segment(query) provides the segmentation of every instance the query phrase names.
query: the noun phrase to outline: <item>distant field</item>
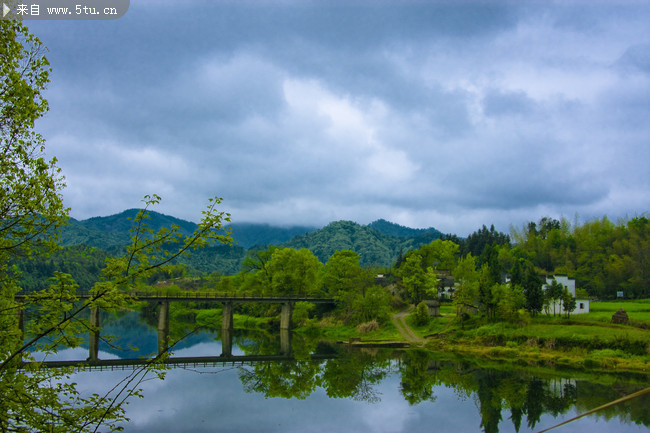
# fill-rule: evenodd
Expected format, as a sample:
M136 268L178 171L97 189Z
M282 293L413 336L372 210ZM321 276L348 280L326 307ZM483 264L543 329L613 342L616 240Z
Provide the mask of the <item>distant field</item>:
M582 317L599 320L611 320L612 315L621 308L625 310L631 320L650 321L650 299L642 299L644 300L624 301L592 302L590 304L590 313L579 316Z

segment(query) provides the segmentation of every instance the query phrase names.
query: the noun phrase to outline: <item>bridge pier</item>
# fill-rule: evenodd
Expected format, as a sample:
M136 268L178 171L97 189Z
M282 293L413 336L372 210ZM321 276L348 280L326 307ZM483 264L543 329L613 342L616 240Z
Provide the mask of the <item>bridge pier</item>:
M222 328L221 336L222 352L220 356L227 357L232 356L232 346L233 334L231 329Z
M233 302L223 302L223 313L222 326L222 330L233 330Z
M158 319L158 355L162 354L168 349L169 337L169 301L160 301L160 307Z
M99 329L100 325L100 310L97 308L92 308L90 311L90 323L91 329L89 333L89 361L98 361L98 351L100 331Z
M281 355L288 356L292 356L291 335L291 331L288 329L280 329L280 351Z
M223 302L223 311L221 339L222 347L222 352L221 356L232 356L232 343L233 321L233 308L234 310L233 302Z
M286 302L282 304L281 314L280 327L281 330L291 330L291 317L294 304L293 302Z

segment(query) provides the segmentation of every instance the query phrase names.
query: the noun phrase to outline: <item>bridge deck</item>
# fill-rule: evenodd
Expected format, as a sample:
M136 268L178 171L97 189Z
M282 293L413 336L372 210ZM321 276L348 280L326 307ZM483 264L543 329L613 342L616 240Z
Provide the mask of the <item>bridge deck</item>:
M185 292L177 294L148 293L130 292L127 294L139 301L192 301L233 302L240 303L244 302L253 303L276 303L299 302L322 303L335 303L336 301L332 298L313 297L301 295L295 295L279 297L263 296L248 294L237 294L202 292ZM77 293L78 299L89 299L93 296L88 293ZM15 300L24 300L25 294L19 294L15 296Z

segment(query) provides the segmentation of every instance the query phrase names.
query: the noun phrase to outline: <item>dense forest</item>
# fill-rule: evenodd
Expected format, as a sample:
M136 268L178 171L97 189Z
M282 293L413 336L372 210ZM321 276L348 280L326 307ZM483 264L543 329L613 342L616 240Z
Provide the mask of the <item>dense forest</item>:
M395 281L415 301L420 300L441 273L454 275L458 288L457 295L471 305L487 305L486 309L496 315L499 297L487 286L504 286L506 276L521 287L522 293L513 295L505 292L501 296L514 297L515 306L523 302L536 312L541 302L538 288L526 288L540 285L542 275L563 274L575 279L577 287L592 298L613 299L621 290L626 298L650 297L650 222L645 216L615 223L604 217L580 225L545 217L537 222L530 222L519 228L512 228L509 235L484 226L465 238L443 234L435 229L412 229L381 220L365 226L349 221L336 221L318 230L305 227L278 228L266 225L246 224L232 226L234 246L209 246L173 264L183 268L182 275L208 278L230 287L262 290L262 284L279 287L271 280L250 277L263 269L277 250L288 249L295 251L301 259L284 254L284 260L291 261L299 268L298 262L306 261L315 266L314 282L302 282L303 286L326 291L323 280L332 258L340 259L336 252L353 252L358 269L366 271L367 277L361 285L372 287L374 275L381 273ZM80 221L72 220L61 235L61 249L50 257L15 262L14 269L22 275L23 288L33 290L45 285L53 270L70 273L84 290L99 280L105 258L123 251L129 240L130 217L133 209L114 216ZM166 224L178 224L182 231L190 232L195 224L152 212L151 227L155 229ZM288 290L290 277L286 277L283 290Z
M351 249L360 253L362 266L375 266L390 267L402 251L407 251L429 242L441 235L436 229L413 229L380 220L367 226L345 221L335 222L318 230L314 227L302 226L277 227L266 224L238 223L231 224L233 245L215 245L202 248L173 262L185 265L187 274L198 276L216 273L223 275L233 275L239 272L248 253L265 249L272 245L296 248L306 248L315 252L323 263L336 251L343 249ZM130 240L130 229L137 210L131 209L112 216L91 218L81 221L73 219L62 229L60 239L61 249L50 256L33 261L17 261L15 269L22 273L23 288L30 291L46 285L53 268L71 274L83 290L89 289L99 278L103 262L107 256L123 255ZM170 225L177 225L182 233L188 235L196 228L196 224L151 211L148 226L155 231ZM88 265L89 261L97 265Z

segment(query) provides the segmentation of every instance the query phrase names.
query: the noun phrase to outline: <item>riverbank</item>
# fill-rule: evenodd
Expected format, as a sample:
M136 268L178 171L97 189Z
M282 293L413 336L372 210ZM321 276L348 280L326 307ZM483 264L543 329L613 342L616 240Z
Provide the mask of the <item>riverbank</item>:
M449 304L441 306L441 316L432 318L425 326L417 326L407 310L394 313L391 318L380 325L355 327L346 325L330 317L302 319L302 325L294 328L295 333L332 342L343 342L354 345L396 347L418 347L483 359L533 366L538 365L607 371L650 372L650 301L606 302L592 303L592 312L567 318L556 316L539 316L530 318L523 323L491 322L477 316L461 323L456 320L455 308ZM221 326L222 316L221 309L200 309L174 304L170 312L175 318L182 318L207 328L218 330ZM279 325L277 317L258 317L234 314L235 329L265 330ZM630 317L630 323L625 325L611 323L611 315L621 307L625 308Z
M477 318L462 323L456 322L453 307L449 305L442 307L441 316L434 318L426 326L416 326L406 312L395 313L391 322L385 323L377 330L363 334L353 327L325 325L317 327L323 338L332 341L346 341L356 345L373 345L400 344L485 359L512 363L521 365L558 367L604 371L639 372L643 373L650 372L650 333L647 322L649 303L623 303L630 311L631 324L626 325L612 324L608 317L609 312L618 310L621 303L597 303L592 313L569 318L542 316L531 318L528 324L511 324L504 322L490 322Z

